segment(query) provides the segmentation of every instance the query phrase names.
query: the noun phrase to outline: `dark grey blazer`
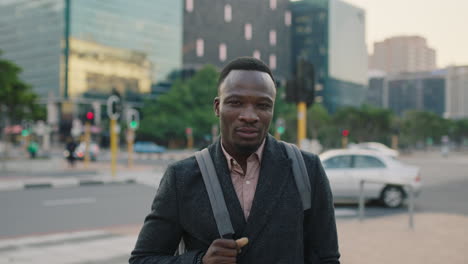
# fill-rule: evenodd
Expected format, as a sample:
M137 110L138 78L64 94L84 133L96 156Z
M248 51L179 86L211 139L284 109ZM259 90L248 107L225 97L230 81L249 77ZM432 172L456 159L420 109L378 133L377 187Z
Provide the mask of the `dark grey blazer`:
M338 245L332 196L326 175L317 156L306 152L302 152L310 178L312 189L312 208L303 212L301 201L292 172L291 161L287 156L284 146L269 135L267 138L262 159L259 179L250 215L246 221L230 177L228 166L219 141L209 147L219 179L237 238L248 237L249 241L238 257L237 263L282 263L286 264L307 263L339 263ZM195 263L196 257L199 253L207 250L213 240L219 238L217 228L208 197L199 168L194 156L171 165L166 171L152 205L152 212L147 216L130 259L130 263ZM182 236L186 245L187 253L178 256L174 255Z

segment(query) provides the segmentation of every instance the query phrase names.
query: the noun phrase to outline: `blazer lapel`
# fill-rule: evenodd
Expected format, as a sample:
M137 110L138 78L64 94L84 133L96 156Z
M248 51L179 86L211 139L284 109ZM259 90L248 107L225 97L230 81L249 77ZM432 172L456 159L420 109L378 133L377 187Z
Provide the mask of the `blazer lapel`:
M213 161L217 174L224 196L227 208L229 212L234 231L236 232L236 236L242 233L245 227L246 223L243 211L239 200L232 182L226 159L222 150L220 140L219 140L208 148Z
M242 236L249 237L249 240L253 242L270 218L274 210L278 200L281 196L283 192L291 171L291 162L278 142L269 135L265 147L264 153L262 157L260 173L251 212L247 220L247 224Z

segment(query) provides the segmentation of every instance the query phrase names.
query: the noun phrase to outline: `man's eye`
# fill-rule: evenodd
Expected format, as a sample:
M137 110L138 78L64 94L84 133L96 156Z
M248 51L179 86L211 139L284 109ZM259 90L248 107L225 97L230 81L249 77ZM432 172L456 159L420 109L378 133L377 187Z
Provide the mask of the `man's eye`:
M262 104L259 104L258 106L263 109L267 109L271 108L271 105L266 103Z
M237 106L241 104L241 102L236 100L234 101L228 101L227 103L230 105Z

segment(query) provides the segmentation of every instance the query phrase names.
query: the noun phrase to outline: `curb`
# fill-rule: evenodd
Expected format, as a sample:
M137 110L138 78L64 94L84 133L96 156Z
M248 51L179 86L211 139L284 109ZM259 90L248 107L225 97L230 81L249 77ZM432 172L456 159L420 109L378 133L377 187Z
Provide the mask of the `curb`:
M0 183L0 191L24 190L33 189L61 188L66 187L93 186L95 185L114 184L133 184L137 183L137 179L130 177L125 177L114 179L111 177L101 177L99 178L77 179L38 179L21 181L7 182Z

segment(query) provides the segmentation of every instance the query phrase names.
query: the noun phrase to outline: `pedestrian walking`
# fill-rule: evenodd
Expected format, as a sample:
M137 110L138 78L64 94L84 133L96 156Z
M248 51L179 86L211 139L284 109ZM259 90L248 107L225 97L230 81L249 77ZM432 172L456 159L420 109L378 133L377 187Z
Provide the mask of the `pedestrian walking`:
M72 168L74 167L76 159L75 152L77 145L73 138L68 136L65 148L64 154L69 164L69 167Z

